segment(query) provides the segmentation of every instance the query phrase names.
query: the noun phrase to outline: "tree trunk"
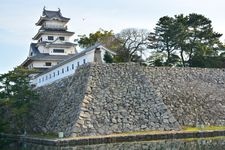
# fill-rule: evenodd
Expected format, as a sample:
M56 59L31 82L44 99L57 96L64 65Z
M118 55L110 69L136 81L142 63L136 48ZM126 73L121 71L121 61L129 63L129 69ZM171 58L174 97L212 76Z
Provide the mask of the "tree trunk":
M181 54L180 52L182 63L183 67L186 67L183 55L183 52L185 51L181 50Z
M167 54L167 60L166 65L168 66L171 60L170 59L170 51L168 49Z
M189 60L188 61L190 67L192 63L192 55L193 51L191 47L191 50L189 54Z

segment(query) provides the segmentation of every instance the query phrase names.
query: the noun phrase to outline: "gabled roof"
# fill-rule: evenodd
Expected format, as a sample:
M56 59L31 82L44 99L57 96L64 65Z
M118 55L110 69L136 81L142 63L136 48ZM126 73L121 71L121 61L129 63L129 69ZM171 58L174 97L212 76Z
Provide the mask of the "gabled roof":
M63 17L61 13L60 8L58 11L54 11L46 10L45 7L44 7L42 15L36 24L37 25L42 25L43 21L52 20L54 19L57 20L64 22L67 22L71 19L69 18Z
M33 61L55 61L60 62L64 60L66 60L73 56L75 54L63 55L50 55L46 53L40 53L40 54L33 56L27 57L27 59L20 65L25 67L27 66Z
M30 50L32 53L32 55L29 54L29 58L28 56L27 58L21 65L21 66L25 66L25 67L29 65L30 62L35 61L55 61L60 62L69 58L73 56L75 54L63 55L51 55L47 53L40 53L40 52L37 47L37 43L31 43L30 46Z
M41 53L40 52L37 47L36 48L37 43L31 43L30 45L30 49L33 55L37 55ZM29 55L30 57L30 54Z
M68 42L60 41L60 43L55 42L53 41L54 42L43 41L41 42L40 43L39 41L38 46L42 45L46 47L50 47L57 48L57 47L64 48L68 48L73 46L73 47L77 45L74 43Z

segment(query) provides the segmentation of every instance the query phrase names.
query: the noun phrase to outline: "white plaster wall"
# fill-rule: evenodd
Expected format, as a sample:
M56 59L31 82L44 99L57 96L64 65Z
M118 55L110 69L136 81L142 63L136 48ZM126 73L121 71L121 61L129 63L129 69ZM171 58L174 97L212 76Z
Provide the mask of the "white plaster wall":
M51 42L55 40L59 37L64 37L65 38L64 42L69 42L70 41L70 37L72 36L62 35L54 35L50 34L52 35L48 34L50 35L44 34L46 35L43 35L38 39L42 38L42 41L46 41ZM48 40L48 36L53 36L53 40Z
M45 26L49 28L64 28L66 24L65 22L61 22L52 20L51 21L47 21L45 22Z
M61 48L59 47L58 49L64 49L64 53L53 53L53 49L57 49L58 48L47 48L43 46L39 46L38 48L41 54L42 53L47 53L51 55L62 55L75 54L75 47L71 46L73 47L65 48Z
M78 66L78 62L79 62L79 66L84 64L84 60L85 58L85 63L94 62L94 50L92 51L85 54L87 55L81 56L81 57L74 60L72 60L69 62L52 70L51 71L44 74L34 79L32 84L36 85L36 87L39 87L53 82L57 80L68 76L74 74L75 71ZM74 68L72 68L72 63L74 66ZM67 67L69 68L67 71ZM64 71L64 72L62 71L63 69ZM58 73L59 71L59 75Z
M41 46L38 47L39 52L42 53L49 53L49 49L48 49L41 45Z
M64 49L64 53L55 53L54 54L53 49L58 49L56 48L49 48L49 54L52 55L63 55L74 54L75 52L75 47L71 47L69 48L58 48L60 49Z
M57 61L34 61L29 65L32 65L33 68L51 68L53 66L57 65ZM51 66L46 66L45 62L46 63L47 62L51 62Z
M106 62L104 60L104 56L106 52L104 49L101 49L101 54L102 62Z

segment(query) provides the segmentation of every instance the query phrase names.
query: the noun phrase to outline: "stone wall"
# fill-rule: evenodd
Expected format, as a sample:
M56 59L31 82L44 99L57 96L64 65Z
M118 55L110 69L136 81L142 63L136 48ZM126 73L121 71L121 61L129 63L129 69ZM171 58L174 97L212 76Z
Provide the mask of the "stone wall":
M77 69L76 73L72 76L49 85L36 89L40 94L40 100L33 111L34 116L33 123L33 130L39 132L64 132L66 136L99 135L123 132L146 130L179 130L181 125L195 125L199 124L210 125L225 125L225 73L223 70L215 69L179 68L158 68L141 66L137 64L87 64Z
M158 96L161 97L181 126L182 125L196 126L201 125L225 125L225 70L221 69L212 69L190 68L164 68L142 67L143 71L152 83L155 90Z
M52 133L65 132L68 136L71 131L79 116L81 108L80 106L84 98L86 90L87 82L89 77L90 67L92 67L88 65L84 65L75 71L77 72L72 76L67 77L52 84L38 88L37 90L40 96L40 100L34 108L33 113L32 111L34 117L32 130L36 132L47 132Z
M139 70L139 66L132 64L122 64L98 65L96 64L91 67L91 73L89 79L88 86L81 108L80 116L73 130L73 136L82 135L109 134L113 133L134 131L147 130L177 130L180 128L179 125L171 113L163 102L160 98L156 96L155 92L151 84Z

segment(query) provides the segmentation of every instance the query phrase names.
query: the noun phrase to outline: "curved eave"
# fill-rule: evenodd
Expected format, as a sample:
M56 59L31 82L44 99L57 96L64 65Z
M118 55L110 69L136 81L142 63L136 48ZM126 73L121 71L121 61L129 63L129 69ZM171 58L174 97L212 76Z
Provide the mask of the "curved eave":
M71 19L69 18L64 18L66 17L60 18L50 18L44 17L40 17L37 23L35 23L35 25L40 26L42 25L44 21L58 20L59 21L68 23L67 22Z
M76 45L74 44L56 44L52 43L54 44L49 44L48 47L52 47L55 48L53 47L60 48L67 48L74 47Z
M45 34L50 35L66 35L70 36L74 35L74 32L67 32L69 31L64 32L54 31L56 32L50 31L40 31L31 39L36 40L38 40L39 39L41 35Z
M27 59L19 66L27 67L31 62L36 61L55 61L59 62L64 60L68 58L64 57L59 58L57 57L56 59L53 55L49 55L49 56L35 57L36 56L32 57L27 57Z
M27 67L28 65L31 61L31 59L29 57L23 62L22 63L20 66Z

